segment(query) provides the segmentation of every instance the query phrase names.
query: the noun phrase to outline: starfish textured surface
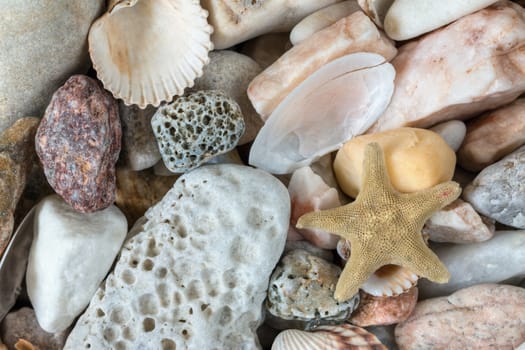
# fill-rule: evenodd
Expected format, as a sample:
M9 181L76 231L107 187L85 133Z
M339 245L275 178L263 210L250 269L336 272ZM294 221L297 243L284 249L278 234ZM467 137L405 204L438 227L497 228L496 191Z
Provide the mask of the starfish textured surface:
M365 149L363 183L362 189L354 202L338 208L308 213L300 217L297 223L297 228L319 228L338 235L350 241L351 245L351 255L337 283L335 297L339 301L347 300L357 293L360 286L367 280L370 275L382 266L390 264L405 266L418 275L439 283L446 283L450 277L449 272L434 253L427 247L422 237L421 230L425 222L432 214L457 198L461 192L459 184L449 181L419 192L409 193L400 193L393 188L390 182L382 149L378 143L369 143Z

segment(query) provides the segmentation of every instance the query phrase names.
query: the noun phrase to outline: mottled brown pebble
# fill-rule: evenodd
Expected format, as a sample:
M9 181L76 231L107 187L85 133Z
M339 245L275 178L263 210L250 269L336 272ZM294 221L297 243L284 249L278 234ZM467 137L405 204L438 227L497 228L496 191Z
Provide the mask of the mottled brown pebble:
M104 90L96 80L83 75L74 75L62 87L55 92L38 129L36 137L36 149L43 166L47 180L56 192L75 209L81 212L92 212L106 208L114 202L116 186L115 166L121 147L121 125L119 120L117 103L108 92Z

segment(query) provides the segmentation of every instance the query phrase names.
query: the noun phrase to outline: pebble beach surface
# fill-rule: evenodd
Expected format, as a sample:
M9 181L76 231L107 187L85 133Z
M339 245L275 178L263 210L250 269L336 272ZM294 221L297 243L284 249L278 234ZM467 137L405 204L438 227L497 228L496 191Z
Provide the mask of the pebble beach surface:
M521 1L471 0L468 5L451 0L428 3L417 0L261 0L240 2L235 0L95 1L89 6L78 0L53 2L0 0L1 22L0 87L0 350L85 350L266 349L270 350L361 349L516 349L525 343L525 99L525 9Z

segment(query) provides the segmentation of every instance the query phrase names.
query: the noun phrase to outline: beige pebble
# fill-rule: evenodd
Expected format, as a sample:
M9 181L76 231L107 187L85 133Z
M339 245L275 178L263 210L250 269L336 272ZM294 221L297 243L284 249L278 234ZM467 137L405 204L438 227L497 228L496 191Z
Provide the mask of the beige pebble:
M442 182L450 180L453 176L456 159L455 153L438 134L424 129L410 128L399 128L384 132L356 137L349 141L338 151L334 164L334 170L340 186L345 193L355 198L360 190L363 167L364 150L367 143L378 142L383 149L387 167L393 187L401 192L413 192L429 188Z
M509 105L496 110L476 119L473 119L467 123L467 131L465 139L461 147L458 152L458 163L464 168L471 171L479 171L504 157L525 143L525 99L521 98Z
M447 297L440 297L419 302L411 316L405 321L397 325L395 330L396 340L400 350L411 349L423 350L450 349L513 349L525 341L525 289L508 285L486 284L481 284L460 290Z
M283 54L292 47L292 45L289 40L289 33L274 33L262 35L246 42L242 46L241 53L251 58L259 64L262 69L266 68L275 62Z

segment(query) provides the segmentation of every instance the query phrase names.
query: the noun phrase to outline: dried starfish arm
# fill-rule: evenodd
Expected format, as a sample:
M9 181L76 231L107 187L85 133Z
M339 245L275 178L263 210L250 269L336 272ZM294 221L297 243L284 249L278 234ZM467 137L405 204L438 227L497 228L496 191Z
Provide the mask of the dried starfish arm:
M334 234L345 237L345 233L348 231L349 227L352 227L354 222L356 222L361 218L357 210L348 210L356 205L352 203L343 206L331 209L330 209L307 213L300 217L297 222L296 227L300 229L306 228L309 229L321 229ZM354 213L349 215L349 212Z

